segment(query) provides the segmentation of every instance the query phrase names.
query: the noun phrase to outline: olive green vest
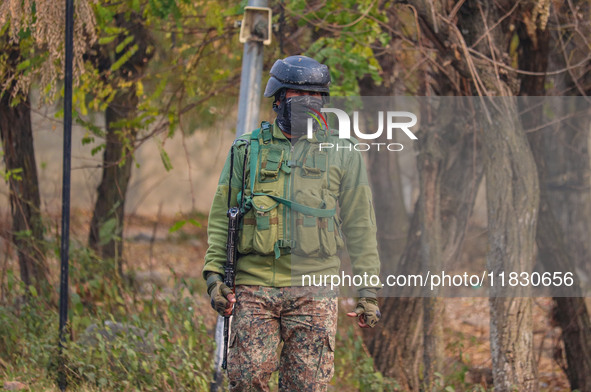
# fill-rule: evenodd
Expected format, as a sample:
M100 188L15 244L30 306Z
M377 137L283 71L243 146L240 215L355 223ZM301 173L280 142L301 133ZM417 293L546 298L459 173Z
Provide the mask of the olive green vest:
M324 258L334 256L343 244L336 214L337 200L329 190L329 166L328 151L320 151L318 140L300 140L293 145L287 140L279 140L272 137L272 125L266 121L250 135L250 148L245 186L245 193L240 238L238 250L241 254L273 255L277 260L282 254L291 253L299 256ZM239 203L242 198L238 195Z

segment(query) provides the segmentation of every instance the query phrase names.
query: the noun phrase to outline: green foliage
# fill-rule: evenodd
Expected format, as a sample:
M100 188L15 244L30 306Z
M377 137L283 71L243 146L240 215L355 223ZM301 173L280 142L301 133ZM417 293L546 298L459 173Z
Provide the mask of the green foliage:
M173 169L173 167L168 154L161 143L158 143L158 146L160 154L161 159L163 163L163 165L166 171L169 171Z
M194 319L194 313L187 299L178 302L168 301L170 307L165 310L166 330L158 320L150 321L136 317L124 324L106 323L103 331L111 331L112 325L124 325L124 329L111 333L94 333L91 342L75 342L68 345L66 352L70 385L92 385L105 390L141 390L145 391L176 390L206 390L211 372L211 359L209 353L213 350L211 341L201 319Z
M0 169L0 177L2 177L3 178L5 182L9 182L11 179L15 181L22 181L22 175L23 169L21 168L18 168L14 169L4 170ZM4 152L1 148L3 147L0 144L0 161L4 161Z
M2 27L0 24L0 87L0 98L7 94L12 95L11 105L17 105L22 99L24 95L20 87L30 84L31 75L34 71L34 67L40 63L40 59L44 57L42 53L37 53L34 58L26 58L25 56L33 54L33 40L30 34L21 34L18 44L13 43L9 41L8 33L10 26L9 20ZM20 85L18 81L23 81Z
M117 218L113 217L102 224L99 229L99 236L100 240L99 245L104 245L112 241L119 240L118 234L118 222Z
M139 99L138 106L139 128L144 129L164 118L166 128L178 126L184 109L195 105L194 110L201 111L195 104L206 98L228 82L227 78L239 64L240 58L233 55L231 36L237 31L233 24L235 17L224 12L230 2L195 2L184 0L128 0L121 2L102 1L96 6L99 31L99 41L102 45L117 44L105 47L115 60L109 69L98 75L106 84L89 84L86 91L93 93L108 88L134 88ZM115 24L115 16L120 14L131 15L132 12L140 13L141 23L149 32L153 43L147 54L152 56L145 70L131 79L123 72L115 72L125 65L135 53L137 46L146 43L137 41L131 29ZM103 92L98 99L108 102L111 97ZM226 57L226 61L220 62L219 57ZM95 101L91 106L97 106Z
M164 148L165 139L172 136L179 129L186 133L192 133L198 128L211 125L230 108L228 96L236 96L236 81L240 68L242 46L237 44L235 23L242 9L229 1L149 0L127 0L121 1L101 0L94 5L98 39L85 64L85 71L74 93L74 117L77 123L86 127L93 135L102 138L101 131L87 117L90 111L104 111L118 94L126 93L137 98L136 110L131 117L110 123L110 128L119 130L119 139L124 142L132 140L124 150L121 163L128 159L140 144L151 138L156 139L162 162L166 170L172 170L171 162ZM105 146L99 138L89 137L84 139L84 143L96 143L92 154L100 152ZM133 137L129 138L128 130L133 130Z
M380 67L374 55L373 48L379 48L388 44L389 36L381 29L380 22L386 21L385 15L378 9L377 2L369 0L357 1L328 1L318 10L310 11L308 2L301 0L286 3L288 11L298 22L300 26L309 26L313 29L314 41L307 49L305 53L329 66L333 83L330 90L333 95L359 95L358 80L366 76L371 77L377 84L381 83Z
M5 0L0 3L0 82L1 90L0 95L10 94L10 105L15 105L28 95L30 86L35 82L40 82L42 92L41 101L53 101L59 97L57 93L64 70L63 29L63 13L54 11L55 5L49 2L10 0ZM88 0L78 0L74 9L74 27L73 78L75 83L82 71L82 57L87 47L95 40L95 22Z
M377 392L402 391L401 387L395 379L384 376L374 368L373 359L366 350L356 327L350 323L350 319L340 316L339 325L350 325L346 328L340 327L337 336L335 354L335 375L332 382L339 390L350 391L373 391ZM460 358L459 362L453 363L450 371L445 374L437 373L432 391L443 392L465 391L476 392L486 392L493 391L478 384L469 384L464 381L469 368Z
M29 301L20 305L8 306L0 306L0 358L4 366L0 374L0 378L11 379L16 376L20 379L29 378L40 378L47 375L47 370L52 358L55 358L57 349L57 312L47 306L41 301Z
M350 325L345 334L337 334L335 354L335 375L334 379L341 386L354 388L355 390L376 392L391 391L395 391L398 386L395 380L383 376L380 372L375 370L372 357L365 351L361 337L357 335L355 330L356 326ZM344 322L351 320L341 320Z
M188 223L189 223L196 227L201 227L201 225L197 220L193 218L188 218L190 219L184 219L177 221L170 227L169 232L169 233L173 233L178 231Z
M18 169L13 169L4 171L0 171L0 173L6 182L9 182L11 179L17 181L22 181L22 174L21 176L23 169L21 168L16 168Z
M179 279L166 296L155 292L150 297L137 299L132 288L127 286L112 274L114 266L97 258L90 249L72 244L70 328L74 339L68 343L63 352L63 361L70 390L125 391L160 391L165 390L184 391L207 390L212 371L214 343L208 334L201 317L195 316L194 303L195 285ZM54 388L58 363L57 343L58 321L57 309L34 297L24 304L18 299L25 289L10 269L5 272L8 297L5 302L15 304L0 306L0 378L19 380L34 390L49 390Z

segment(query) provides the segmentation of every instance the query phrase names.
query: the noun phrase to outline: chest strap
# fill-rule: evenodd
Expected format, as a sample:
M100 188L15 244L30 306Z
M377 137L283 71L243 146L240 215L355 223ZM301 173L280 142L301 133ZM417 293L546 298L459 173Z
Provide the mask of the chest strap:
M326 218L334 216L336 212L336 208L331 209L317 208L310 207L287 199L272 195L264 193L253 193L254 196L267 196L271 198L277 202L282 204L295 211L302 213L302 214L322 218Z

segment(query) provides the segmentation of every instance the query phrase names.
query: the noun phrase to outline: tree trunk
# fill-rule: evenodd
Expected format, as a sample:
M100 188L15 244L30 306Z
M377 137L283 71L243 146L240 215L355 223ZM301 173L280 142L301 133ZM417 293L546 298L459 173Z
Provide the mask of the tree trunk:
M502 100L483 100L486 110L481 141L484 145L487 192L488 240L487 269L496 275L501 273L520 272L532 272L535 253L535 238L539 200L539 186L535 163L524 132L517 114L517 102L511 96L517 92L517 74L509 73L501 75L498 67L488 62L479 62L471 55L472 64L462 64L478 74L479 78L472 81L481 94L503 96ZM490 309L490 337L495 391L538 391L537 371L533 353L532 304L528 288L521 288L510 293L504 292L498 284L491 288ZM460 44L470 46L489 58L506 60L505 54L513 35L510 28L511 19L505 17L513 2L508 1L490 2L467 0L458 15L460 31L465 42ZM531 13L535 2L527 2L517 11L526 15Z
M554 297L555 305L553 317L556 323L563 330L561 335L564 345L564 354L557 350L554 358L561 364L569 379L571 390L591 391L591 323L585 301L578 287L578 283L575 278L576 288L570 288L577 291L578 296L568 297ZM553 272L559 272L572 271L572 263L569 250L565 245L562 239L564 238L560 226L554 216L545 196L543 195L541 205L537 239L540 260L544 266L546 271ZM565 359L567 363L561 363Z
M560 349L556 349L555 358L561 365L566 372L572 390L586 391L591 390L591 324L585 300L579 286L579 280L574 278L574 286L569 288L569 293L572 297L554 296L555 305L553 315L553 320L562 330L562 338L564 345L564 352ZM541 197L537 237L537 243L539 251L538 257L546 272L552 273L556 271L562 273L574 271L574 264L572 260L572 249L566 245L562 227L554 215L548 199L548 190L544 187L541 191ZM546 183L545 156L542 149L544 136L537 132L529 136L538 166L541 185Z
M548 194L548 201L565 235L565 243L572 255L573 265L587 278L587 282L591 281L591 245L588 239L591 231L591 174L588 144L590 124L589 115L578 118L570 119L561 124L562 126L550 132L543 132L544 142L541 152L546 163L547 173L545 184ZM574 98L568 100L571 105L562 109L561 115L577 112L577 105ZM589 105L580 98L581 105Z
M577 161L578 157L565 144L561 144L563 150L568 149L569 153L562 152L549 156L544 149L544 144L549 135L557 134L551 129L546 129L528 134L528 136L537 164L540 184L542 184L538 226L536 238L539 252L538 257L545 271L550 273L559 272L563 274L567 272L576 273L576 265L573 261L573 255L580 255L579 251L584 247L570 247L566 242L565 230L553 213L554 209L551 205L549 195L553 193L547 177L547 167L569 166L565 161ZM564 352L560 349L556 349L555 358L561 364L567 375L570 383L571 389L584 391L591 390L591 323L587 307L579 286L579 279L575 278L573 287L568 288L570 297L554 296L555 307L552 316L555 324L561 327L564 346ZM534 112L524 121L533 128L542 116L543 107L539 106L538 115ZM561 124L558 139L566 139L562 135L572 133L577 133L578 129ZM574 208L580 207L584 198L578 197L574 204ZM577 169L573 166L574 172L588 171L583 164ZM572 218L575 216L575 211L567 211L565 215ZM584 214L585 208L581 208L579 220L584 220ZM575 244L581 239L571 238ZM578 226L586 224L579 222ZM558 158L562 162L555 162Z
M540 213L546 222L538 242L540 249L540 258L546 270L564 272L568 271L590 277L589 261L591 257L591 248L588 240L591 229L591 194L589 190L591 186L588 149L589 125L589 116L580 119L568 120L557 130L540 133L541 140L537 151L540 155L539 161L546 162L544 178L540 180L545 188L545 209ZM591 325L588 311L583 298L571 298L555 297L554 322L562 328L562 338L565 346L566 372L572 389L591 390ZM548 249L549 241L557 242L552 249Z
M446 153L437 141L446 135L436 134L437 128L430 124L422 128L426 129L422 134L417 161L420 187L419 208L420 213L419 217L421 234L421 257L420 262L422 271L442 271L441 248L442 244L441 233L440 201L441 193L440 189L442 166L442 156ZM443 359L443 333L441 319L443 312L443 303L438 289L433 292L428 292L423 300L423 323L424 349L423 353L424 367L423 385L425 390L431 391L435 385L435 373L441 370ZM422 114L421 118L428 118Z
M490 252L487 259L488 268L497 273L504 271L531 271L533 264L535 232L539 194L536 169L523 130L520 126L515 103L508 98L501 105L505 110L489 109L492 126L485 130L482 140L486 148L486 162ZM519 85L516 74L497 67L496 62L506 62L510 57L507 52L512 37L511 26L515 21L515 17L507 17L506 13L514 5L511 1L485 2L470 0L456 4L461 8L455 8L450 4L425 0L410 0L421 36L428 38L440 55L439 64L449 64L471 84L455 83L456 88L471 90L480 95L509 96L517 92L515 87ZM517 389L523 391L537 390L536 371L533 359L531 307L531 299L496 299L494 290L491 301L491 343L496 390L503 391ZM415 211L405 254L402 258L401 267L408 267L410 250L421 243L414 231L419 227L418 215L426 212ZM526 2L517 10L520 15L531 15L536 2ZM412 261L424 258L415 248ZM493 62L471 54L470 50L475 50ZM395 318L397 309L384 306L385 312L391 310ZM446 242L445 228L442 224L442 243ZM391 348L386 354L397 360ZM412 381L418 377L412 374L407 379ZM450 74L450 82L454 83L454 76ZM446 73L445 66L437 68ZM527 295L527 289L518 294ZM412 372L413 362L408 362Z
M417 13L422 35L429 37L443 60L447 59L460 75L471 82L470 88L480 95L508 96L501 104L505 109L500 111L490 105L491 126L483 132L482 141L485 146L489 235L489 253L487 259L487 267L496 274L502 271L531 271L533 265L535 230L539 194L536 169L523 131L518 125L515 103L510 102L509 96L514 93L516 78L515 74L505 73L501 76L497 67L491 63L471 55L467 48L478 51L486 57L504 61L511 35L507 33L512 19L505 17L506 10L511 9L511 1L485 2L466 0L455 15L458 23L451 23L446 14L450 10L442 6L442 2L432 2L425 0L410 0ZM491 344L495 390L506 391L517 389L521 391L537 391L536 371L533 355L533 339L531 313L531 299L517 299L501 298L493 291L491 301Z
M419 159L430 160L427 150L438 156L432 156L438 168L435 176L429 177L437 186L429 190L421 191L421 197L429 196L429 203L438 203L429 208L439 208L440 224L440 261L444 264L456 259L461 250L468 220L471 214L479 184L483 175L482 159L476 159L481 147L474 140L472 116L460 102L456 100L457 107L441 107L437 116L437 128L432 124L425 124L424 128L438 129L430 137L438 141L428 149L424 147ZM375 338L367 343L368 348L374 359L376 366L383 374L396 379L401 389L417 391L421 388L420 373L421 358L434 365L432 369L441 370L436 364L443 354L438 333L431 334L430 332L439 330L441 325L434 317L442 312L438 304L427 303L420 292L410 290L404 292L416 297L404 297L384 298L381 307L383 316L382 321L375 329ZM423 260L422 253L428 243L421 238L428 234L427 223L421 223L421 219L426 218L422 210L428 203L424 201L418 201L410 225L405 249L395 274L416 274L425 270L417 260ZM427 358L421 356L423 352L422 348L423 338L427 339L429 353ZM452 125L458 118L466 119L466 123ZM426 319L423 310L434 310ZM420 134L419 143L429 143ZM423 189L431 182L424 181ZM423 329L423 320L428 322ZM466 113L459 117L457 113Z
M98 45L89 51L88 60L93 62L104 74L107 82L113 83L115 88L119 91L106 110L106 122L107 126L106 143L103 158L103 173L91 222L89 237L89 246L96 251L101 257L115 260L119 274L122 275L123 233L125 200L132 169L132 154L139 129L137 125L128 123L136 117L138 100L135 81L140 79L143 71L154 53L154 41L141 15L135 12L115 14L115 24L123 30L116 40L103 46ZM123 43L128 35L134 36L133 43L138 49L113 75L109 69L118 58L112 58L112 53L117 52L120 57L126 52L116 48ZM119 87L119 81L129 82L129 87Z
M45 256L45 248L43 240L43 226L41 216L39 186L34 149L29 96L20 97L21 101L13 105L11 94L14 82L0 93L0 137L2 144L5 166L8 175L12 221L12 239L17 249L21 279L27 287L31 285L40 293L46 293L49 286L48 279L49 271ZM18 45L10 44L5 36L0 38L0 46L4 51L6 66L15 68L22 60Z
M386 294L383 290L379 295L382 318L377 328L362 330L363 341L372 355L376 367L384 374L393 375L402 385L407 377L418 375L420 337L416 334L420 332L420 312L417 312L420 303L411 298L383 298ZM409 227L409 217L404 204L398 154L382 150L368 152L368 171L376 214L377 236L381 267L382 280L388 275L396 272L404 250ZM367 77L359 81L361 96L387 96L398 95L395 86L387 82L377 86L371 78ZM393 74L395 65L392 53L377 57L386 76ZM376 142L387 143L391 142L383 133ZM390 101L390 97L376 102L377 106ZM418 386L418 378L412 382L408 381L405 383ZM368 124L368 129L375 129L374 124ZM389 110L384 106L375 110Z
M398 380L403 380L413 374L418 374L420 337L416 336L420 329L420 300L413 298L379 298L383 317L377 328L363 330L363 339L373 357L377 370L393 375ZM368 168L376 214L377 236L381 266L382 280L389 274L396 273L398 264L404 251L409 225L409 218L405 208L400 177L400 171L396 153L380 151L368 154ZM411 384L418 385L418 378ZM376 142L388 142L382 140Z
M397 153L382 150L368 153L368 171L372 190L374 206L376 213L377 235L378 244L381 261L381 275L385 276L395 272L399 261L404 249L409 223L409 218L405 207ZM383 134L376 142L389 143Z
M32 285L40 293L44 293L49 286L48 277L48 268L45 257L45 252L43 240L43 227L40 208L40 197L36 163L35 158L30 113L30 103L28 97L14 106L10 106L10 93L6 91L0 100L0 135L2 142L6 172L11 174L8 179L10 191L10 199L12 218L12 239L17 249L18 255L21 279L26 286Z
M564 343L564 354L567 363L562 365L569 379L571 390L591 391L591 352L590 348L591 336L591 325L589 321L589 316L584 297L555 297L554 318L558 323L562 330L562 339ZM561 358L563 356L555 353L555 357Z
M371 331L375 338L366 340L366 345L374 360L375 366L383 375L394 378L399 385L400 390L418 391L420 386L419 376L423 339L422 328L423 298L417 296L413 297L384 297L379 305L383 316L381 322ZM404 252L401 257L398 270L403 270L407 273L419 273L419 266L416 262L420 256L420 237L418 205L417 203L409 228Z
M374 206L376 213L377 236L381 265L381 276L383 277L396 272L399 260L404 251L409 224L409 216L406 210L403 194L399 163L397 153L382 150L371 150L367 153L369 178L372 190ZM362 97L387 97L383 99L372 99L370 103L376 106L371 109L375 112L391 110L392 96L402 95L400 88L385 83L378 85L368 76L359 81L360 92ZM395 64L392 60L392 53L377 57L386 75L394 73ZM387 144L391 142L384 131L375 142ZM376 129L377 125L370 118L367 125L367 129ZM371 330L363 336L371 336Z
M122 274L122 262L123 244L122 237L124 222L124 211L126 194L131 175L132 165L131 149L134 144L137 133L136 129L127 129L119 124L134 117L136 112L137 98L133 87L124 92L119 93L107 108L106 115L107 126L106 145L103 157L103 175L97 191L98 192L90 227L89 246L93 249L103 258L115 260L119 273Z
M441 102L439 107L432 107L433 114L423 113L421 117L426 120L433 117L433 124L424 124L423 129L427 129L426 135L422 135L418 158L421 188L420 206L421 216L421 257L422 271L436 271L448 270L457 259L461 251L469 217L472 211L478 187L483 175L482 159L476 159L481 147L476 142L473 130L475 126L474 115L467 100L456 99ZM441 296L450 295L438 290L427 293L430 297L424 299L424 365L424 390L432 390L436 379L435 372L441 372L444 358L442 319L444 308ZM436 101L423 105L431 108Z
M576 272L576 267L583 273L589 273L590 245L586 239L591 229L591 203L588 144L589 130L589 114L578 118L568 119L557 126L529 133L528 138L537 164L541 195L537 233L538 258L546 272ZM564 351L556 348L555 358L560 362L568 377L572 390L591 391L591 324L587 308L579 286L579 279L574 279L574 288L568 293L574 297L554 296L555 308L552 316L556 325L561 326ZM543 73L547 71L550 58L559 63L558 67L566 66L562 55L549 57L551 37L549 30L536 30L534 38L523 25L519 30L522 50L519 60L522 69L542 73L541 75L523 75L520 95L535 96L545 95L546 78ZM533 101L523 118L525 128L533 129L540 126L544 108ZM554 77L554 85L561 91L577 91L572 80ZM564 106L572 103L571 107L553 107L558 118L577 109L574 99L567 99ZM553 43L557 46L559 37L555 35ZM556 218L555 211L561 216L560 222ZM586 56L587 50L581 50Z
M538 179L533 157L517 116L517 108L513 98L505 97L504 102L499 102L505 111L499 111L490 104L488 108L492 119L490 126L482 132L486 155L487 202L489 239L489 251L487 257L487 268L497 276L501 273L532 271L533 266L535 238L539 198ZM526 287L507 296L498 285L491 289L490 307L491 311L490 334L495 390L502 391L538 391L537 375L533 352L532 313L532 302Z

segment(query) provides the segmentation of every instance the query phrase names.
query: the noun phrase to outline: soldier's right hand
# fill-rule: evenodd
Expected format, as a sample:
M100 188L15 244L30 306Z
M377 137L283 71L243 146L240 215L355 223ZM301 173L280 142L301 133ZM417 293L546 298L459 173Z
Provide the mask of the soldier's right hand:
M236 301L235 296L232 290L220 280L217 280L208 287L208 291L210 295L212 308L218 312L222 317L226 316L230 316L232 314L233 306Z

